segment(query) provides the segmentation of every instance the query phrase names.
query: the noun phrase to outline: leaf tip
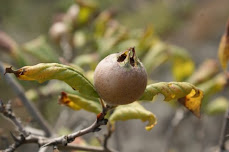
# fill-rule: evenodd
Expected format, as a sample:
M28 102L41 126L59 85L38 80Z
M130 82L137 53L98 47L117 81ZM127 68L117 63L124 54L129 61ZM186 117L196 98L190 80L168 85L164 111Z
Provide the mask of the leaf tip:
M59 99L59 104L61 104L68 105L68 104L70 101L68 99L67 93L65 92L61 92L61 95Z
M197 89L198 90L192 89L190 93L186 96L178 99L179 102L183 105L190 111L198 118L202 117L201 116L200 112L202 99L203 97L203 92L201 90Z
M4 75L8 73L12 73L17 77L21 76L19 75L24 75L25 70L24 69L14 70L13 71L12 66L11 66L7 68L5 68L5 70Z
M151 115L150 115L147 126L144 128L148 131L149 131L157 124L157 120L155 116L153 114Z

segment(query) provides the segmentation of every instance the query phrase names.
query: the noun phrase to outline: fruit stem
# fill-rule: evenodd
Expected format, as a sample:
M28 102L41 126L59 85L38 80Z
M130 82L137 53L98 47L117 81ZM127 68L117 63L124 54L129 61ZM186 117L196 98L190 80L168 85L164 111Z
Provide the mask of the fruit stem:
M106 107L104 102L103 99L99 98L99 100L101 104L103 111L105 108Z

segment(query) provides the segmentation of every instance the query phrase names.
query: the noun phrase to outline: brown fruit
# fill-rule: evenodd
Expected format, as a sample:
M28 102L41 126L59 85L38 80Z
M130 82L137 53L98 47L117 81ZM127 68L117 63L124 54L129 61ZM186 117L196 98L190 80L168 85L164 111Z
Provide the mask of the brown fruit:
M137 100L143 93L146 87L147 83L147 75L145 69L143 65L136 56L134 48L131 48L121 53L118 53L112 54L103 59L97 66L95 70L94 77L94 83L96 90L102 99L107 103L111 105L122 105L131 103Z

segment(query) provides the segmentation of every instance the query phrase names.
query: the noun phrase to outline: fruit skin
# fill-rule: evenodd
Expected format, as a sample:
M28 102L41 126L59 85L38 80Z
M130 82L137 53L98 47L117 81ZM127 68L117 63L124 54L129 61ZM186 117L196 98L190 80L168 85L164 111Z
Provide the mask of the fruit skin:
M143 94L147 84L147 74L143 65L137 58L135 54L134 48L129 49L123 53L118 53L109 55L102 60L97 66L95 70L94 77L94 83L96 90L100 96L107 104L112 105L122 105L131 103L135 101ZM126 59L119 61L118 60L122 54L126 55ZM132 58L131 56L130 58L131 50L133 55ZM135 62L130 62L131 58Z

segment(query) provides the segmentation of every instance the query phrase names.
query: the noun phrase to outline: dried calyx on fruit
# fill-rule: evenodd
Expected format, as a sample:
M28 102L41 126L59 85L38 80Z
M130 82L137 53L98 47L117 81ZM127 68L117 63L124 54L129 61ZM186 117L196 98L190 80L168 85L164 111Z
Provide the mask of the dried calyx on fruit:
M145 69L143 65L137 57L134 48L130 48L121 53L117 53L109 55L102 60L97 66L95 70L94 77L94 83L96 90L100 96L107 104L112 105L122 105L131 103L137 100L143 93L146 87L147 83L147 75Z

